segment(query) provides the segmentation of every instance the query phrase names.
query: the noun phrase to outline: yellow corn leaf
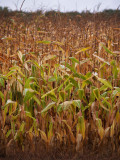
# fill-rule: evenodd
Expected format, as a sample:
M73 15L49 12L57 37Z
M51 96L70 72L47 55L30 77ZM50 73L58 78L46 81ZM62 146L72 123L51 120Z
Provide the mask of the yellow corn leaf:
M47 144L48 142L48 140L46 135L44 131L40 130L39 129L40 133L42 140L44 140Z
M22 56L22 52L20 51L18 51L18 56L21 62L22 63L23 63Z
M49 126L48 137L48 142L49 144L51 140L53 135L53 123L51 122Z
M112 138L114 134L115 130L115 120L114 120L110 130L110 137Z
M101 141L103 139L104 135L104 131L103 127L99 127L98 130L98 134L99 134Z
M89 47L81 49L75 53L76 55L82 52L84 52L90 49L92 47Z
M78 132L80 129L80 131L84 140L85 136L85 121L83 116L80 116L78 119L78 126L77 124L78 128Z
M72 143L75 143L75 138L72 131L71 127L68 125L66 120L62 120L65 124L67 127L69 131L70 136Z

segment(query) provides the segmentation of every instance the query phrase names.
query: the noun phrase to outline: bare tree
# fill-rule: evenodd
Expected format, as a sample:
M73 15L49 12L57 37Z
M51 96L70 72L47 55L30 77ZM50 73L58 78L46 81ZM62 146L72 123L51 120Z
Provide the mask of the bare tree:
M19 0L17 0L16 4L15 2L13 2L16 8L16 10L18 10L18 6Z
M25 1L26 0L23 0L22 5L21 3L20 12L22 8Z

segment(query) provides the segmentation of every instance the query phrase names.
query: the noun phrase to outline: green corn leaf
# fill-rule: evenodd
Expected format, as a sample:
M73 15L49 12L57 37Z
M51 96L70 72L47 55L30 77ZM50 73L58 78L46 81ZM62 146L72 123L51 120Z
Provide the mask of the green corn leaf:
M118 87L113 87L119 92L120 92L120 88Z
M76 106L80 109L81 105L81 100L73 100L73 103L72 104Z
M76 71L74 67L73 67L69 64L65 62L62 63L62 64L69 69L74 73L76 73Z
M50 97L52 101L57 102L58 101L55 95L56 94L49 94L49 99Z
M103 85L100 89L100 91L104 91L108 89L109 88L105 85Z
M65 101L66 96L64 91L60 91L59 93L59 97L62 102Z
M78 60L74 57L69 57L69 58L71 61L79 64L79 60Z
M113 109L112 108L111 104L107 101L107 97L102 97L103 101L102 102L103 104L106 103L109 109ZM109 98L109 97L108 96L108 98Z
M51 44L51 41L36 41L37 44Z
M34 60L30 60L26 61L26 63L30 63L30 62L35 65L38 69L40 69L40 65Z
M81 102L80 100L73 100L69 101L64 101L63 103L59 104L58 109L57 107L57 112L61 112L62 110L66 110L70 108L68 107L72 106L70 105L77 106L80 110Z
M41 104L39 99L34 95L33 98L37 103L40 107L40 103Z
M35 92L33 92L27 91L24 97L24 103L25 103L32 98L35 94Z
M26 116L34 120L35 121L37 120L32 116L30 112L26 111L25 112Z
M57 102L52 102L48 104L41 112L42 113L44 113L51 109L56 103Z
M83 99L84 91L83 89L79 89L78 92L78 94L81 101Z
M34 77L30 77L27 79L26 80L24 88L30 88L30 82L32 81L36 81L36 78Z
M97 77L99 81L105 85L107 87L111 89L112 89L112 84L108 81L105 79L104 79Z
M58 93L69 80L72 76L71 74L64 82L64 83L61 84L58 89L57 91Z
M93 88L93 92L97 100L101 99L100 98L100 92L98 88L94 89Z
M65 91L67 91L71 89L72 89L73 85L74 84L70 83L65 87Z
M107 92L103 92L100 96L102 97L100 98L105 97L107 96Z
M14 70L12 70L9 72L8 73L5 77L7 78L14 74L15 73L17 72Z
M4 99L4 95L0 90L0 98Z
M109 49L102 45L106 52L112 55L114 55L114 53L109 50Z
M7 133L6 136L6 138L8 138L12 132L11 128Z
M55 77L51 77L47 80L50 82L55 82L56 80L56 78Z
M112 94L112 98L113 98L117 95L118 91L116 90L114 90Z
M5 86L5 82L3 78L0 78L0 83L4 88Z
M69 79L72 84L77 88L78 88L78 83L75 79L71 77L70 79Z
M51 90L45 94L41 96L43 97L41 97L42 99L51 94L55 92L54 91L59 87L55 87L57 88Z

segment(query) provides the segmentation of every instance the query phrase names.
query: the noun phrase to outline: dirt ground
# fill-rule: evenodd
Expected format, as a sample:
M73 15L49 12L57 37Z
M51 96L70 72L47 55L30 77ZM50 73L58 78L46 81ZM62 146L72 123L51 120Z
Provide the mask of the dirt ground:
M46 150L44 147L40 147L35 150L33 154L31 151L27 152L22 152L20 151L16 153L13 156L12 150L10 154L8 155L0 155L0 160L120 160L120 157L118 151L114 151L111 148L111 146L99 148L99 149L93 151L90 146L84 148L83 153L79 152L76 152L72 147L68 149L69 148L55 148L50 150Z

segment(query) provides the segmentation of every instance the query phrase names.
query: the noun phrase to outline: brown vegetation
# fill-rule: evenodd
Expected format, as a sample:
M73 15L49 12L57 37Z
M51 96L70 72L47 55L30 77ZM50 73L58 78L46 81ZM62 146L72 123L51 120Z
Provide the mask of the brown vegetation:
M36 144L43 145L47 151L52 148L61 148L74 146L73 150L81 153L85 153L86 146L90 146L94 150L102 147L111 145L113 151L119 153L120 147L120 112L119 114L120 106L120 30L119 26L120 22L119 18L114 14L108 19L104 18L102 13L98 13L94 14L86 13L86 16L82 15L74 15L74 17L67 14L62 14L58 12L54 14L47 13L47 15L35 13L31 14L18 12L7 17L3 16L0 20L0 100L0 155L10 154L9 149L13 147L13 155L19 151L19 149L26 152L30 151L34 153L36 148Z

